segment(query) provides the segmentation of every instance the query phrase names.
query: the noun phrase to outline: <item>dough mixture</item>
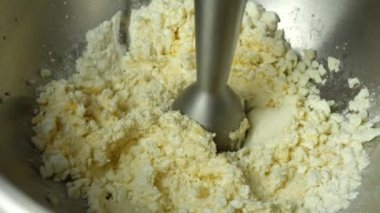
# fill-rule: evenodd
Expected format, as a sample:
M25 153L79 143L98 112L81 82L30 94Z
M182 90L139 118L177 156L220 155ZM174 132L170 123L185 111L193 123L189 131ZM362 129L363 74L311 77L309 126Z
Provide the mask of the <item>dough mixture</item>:
M38 100L40 113L33 119L35 134L33 142L42 153L43 166L39 169L43 177L66 182L69 197L88 198L89 212L210 212L336 212L348 206L350 201L356 197L358 187L361 183L361 171L370 163L362 144L380 135L380 129L373 128L377 120L369 119L367 110L370 106L368 89L363 88L342 113L333 111L334 101L321 99L317 84L325 84L325 74L338 71L340 62L333 58L329 59L332 71L315 60L315 51L306 50L297 55L284 38L284 32L277 29L278 19L276 15L251 2L247 3L229 82L230 86L244 99L248 110L249 128L244 148L236 152L217 154L212 134L193 121L177 112L169 110L178 93L196 79L193 0L153 0L150 5L134 10L130 20L130 43L127 51L120 46L117 37L121 12L86 34L87 48L77 61L75 74L66 80L53 80L42 88ZM234 137L244 137L244 131L237 131ZM350 79L350 85L357 85L360 81Z

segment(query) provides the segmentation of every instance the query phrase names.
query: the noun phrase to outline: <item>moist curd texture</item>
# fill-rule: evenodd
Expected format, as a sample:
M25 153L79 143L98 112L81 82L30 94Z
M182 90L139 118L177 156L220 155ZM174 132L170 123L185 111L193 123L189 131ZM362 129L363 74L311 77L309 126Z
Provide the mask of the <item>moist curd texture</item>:
M278 19L276 15L251 2L247 2L231 73L228 83L245 102L248 112L248 121L243 122L241 129L249 128L246 137L243 130L231 134L234 138L245 137L245 147L236 152L217 153L213 140L214 134L207 131L195 122L177 112L170 110L172 102L181 91L196 79L195 57L194 12L192 0L153 0L149 5L133 10L130 21L128 51L118 41L121 12L86 34L87 46L82 56L77 60L75 74L64 80L54 80L42 87L38 98L39 112L33 119L35 135L32 142L42 153L42 164L40 170L42 177L66 182L69 197L88 199L89 212L336 212L348 206L350 201L356 197L358 187L361 183L361 172L370 163L362 144L380 135L380 130L373 127L377 120L369 118L367 110L370 106L369 91L364 87L342 113L333 111L334 101L322 99L317 86L326 83L325 76L330 72L339 72L340 61L334 58L329 58L328 68L315 60L315 52L307 49L297 54L285 40L283 31L277 29ZM349 80L350 87L359 84L359 80Z

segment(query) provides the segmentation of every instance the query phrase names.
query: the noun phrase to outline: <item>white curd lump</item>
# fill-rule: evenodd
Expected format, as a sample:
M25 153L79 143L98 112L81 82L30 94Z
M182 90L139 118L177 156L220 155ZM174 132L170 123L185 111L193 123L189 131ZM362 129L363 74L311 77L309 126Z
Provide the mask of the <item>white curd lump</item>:
M151 4L133 11L130 22L130 43L128 51L123 51L117 40L120 13L86 34L87 48L77 61L75 74L65 80L53 80L42 88L38 99L39 113L33 120L35 134L33 143L42 153L42 164L40 170L42 177L66 182L69 197L88 199L89 212L336 212L348 206L350 201L356 197L358 187L361 183L361 172L370 163L362 144L370 141L380 134L380 129L374 128L375 121L369 119L367 111L370 107L369 92L365 87L350 103L344 115L330 110L335 102L321 99L316 84L324 84L324 75L328 72L323 65L314 60L315 52L306 49L300 58L285 40L283 31L277 29L278 19L276 15L251 2L247 3L235 56L229 81L229 85L245 100L248 110L249 128L244 148L236 152L217 153L213 139L214 134L206 131L199 125L182 114L170 110L172 102L181 91L196 79L193 0L152 0ZM338 71L340 62L333 58L329 60L329 70ZM231 135L244 138L244 131L238 131ZM248 122L244 122L241 128L248 128ZM350 86L357 84L356 80L351 80Z

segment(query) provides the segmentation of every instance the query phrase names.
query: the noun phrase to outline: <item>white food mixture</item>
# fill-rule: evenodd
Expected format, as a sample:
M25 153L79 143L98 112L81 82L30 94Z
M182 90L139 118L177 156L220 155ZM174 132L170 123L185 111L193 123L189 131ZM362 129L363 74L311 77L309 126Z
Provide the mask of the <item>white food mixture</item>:
M278 19L275 14L267 11L251 2L247 3L229 82L231 86L246 102L246 107L252 110L248 115L250 126L244 148L236 152L217 154L212 134L193 121L177 112L170 111L170 107L177 94L195 80L194 10L192 0L153 0L150 5L133 11L130 22L130 48L126 53L116 40L119 25L120 13L87 33L87 49L77 61L77 73L65 80L55 80L43 87L38 100L40 112L33 120L36 134L33 140L36 147L42 151L43 164L40 170L43 177L66 182L69 196L75 198L87 198L90 212L335 212L348 206L350 201L357 196L357 189L361 182L361 171L370 163L362 144L380 135L380 130L373 127L376 121L369 119L367 111L370 106L368 90L364 88L350 103L344 114L331 111L334 102L322 99L316 85L325 83L324 76L328 71L314 59L316 53L307 49L300 58L285 40L283 30L277 30ZM335 72L339 70L339 61L330 57L328 66ZM360 82L351 80L351 86Z

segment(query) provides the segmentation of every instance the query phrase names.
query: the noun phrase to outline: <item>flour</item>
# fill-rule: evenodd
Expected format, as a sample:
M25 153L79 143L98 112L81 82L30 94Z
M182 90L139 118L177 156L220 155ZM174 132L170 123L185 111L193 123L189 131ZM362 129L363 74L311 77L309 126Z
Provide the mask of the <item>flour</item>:
M150 5L132 12L130 23L130 40L129 51L125 53L116 40L121 13L87 33L87 48L77 63L75 74L66 80L52 81L43 88L38 100L40 112L33 120L36 135L32 138L35 146L42 151L43 164L40 169L42 177L67 182L68 194L74 198L87 198L91 212L149 212L336 212L348 206L350 201L357 196L357 189L361 182L361 171L370 163L362 144L380 135L380 130L373 128L375 121L369 120L367 111L370 106L368 89L364 89L350 102L346 114L339 114L331 111L334 102L321 99L318 88L312 83L325 83L326 68L315 60L315 52L307 49L300 58L284 39L284 32L277 29L278 16L249 1L246 7L240 35L229 81L230 86L245 100L251 128L248 133L244 148L234 153L217 153L213 139L214 134L206 131L195 122L176 112L170 111L171 104L179 92L195 80L194 11L192 1L153 0ZM234 138L242 138L244 131L237 131L229 135ZM339 65L335 60L329 69L337 71Z

